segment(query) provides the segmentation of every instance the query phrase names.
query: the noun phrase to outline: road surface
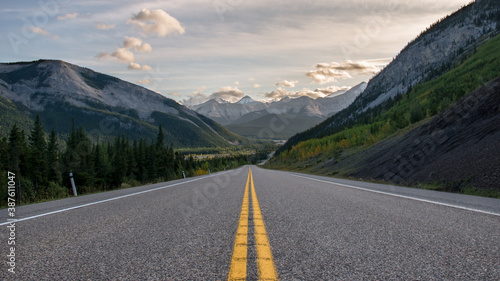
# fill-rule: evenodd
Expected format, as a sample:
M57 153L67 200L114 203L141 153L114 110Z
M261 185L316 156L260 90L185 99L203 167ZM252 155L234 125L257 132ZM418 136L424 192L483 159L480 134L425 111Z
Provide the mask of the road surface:
M498 280L500 273L500 200L428 191L268 170L246 166L239 169L200 177L25 206L16 208L15 231L10 230L6 209L0 210L1 280L244 280L388 280ZM8 241L14 231L15 273L9 272L8 257L11 251Z

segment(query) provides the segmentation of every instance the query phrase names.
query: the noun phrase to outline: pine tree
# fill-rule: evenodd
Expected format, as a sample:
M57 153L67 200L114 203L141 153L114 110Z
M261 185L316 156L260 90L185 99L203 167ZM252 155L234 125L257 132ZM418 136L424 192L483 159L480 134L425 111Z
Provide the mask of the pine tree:
M35 191L38 195L46 193L44 189L40 190L39 188L46 184L47 180L47 163L46 158L47 152L47 144L46 142L42 124L41 124L39 116L37 114L34 126L30 135L30 143L29 150L30 164L29 166L30 176L33 181L35 187Z
M16 124L15 123L11 129L9 136L7 152L9 161L8 162L8 170L9 170L17 175L20 174L20 143L21 133L18 128Z
M55 182L56 183L60 185L62 182L62 177L59 165L58 148L57 138L54 130L52 130L49 139L47 150L48 175L47 176L49 181Z
M129 155L128 158L128 175L134 178L134 179L138 179L137 175L138 171L137 166L137 158L136 158L138 147L137 141L134 139L131 150L130 148L128 152Z
M98 142L95 146L93 160L95 172L95 183L99 186L104 186L108 185L106 184L108 179L108 163L106 155L104 151L105 147L103 147Z
M140 139L138 148L135 154L136 154L137 168L137 172L136 179L142 182L146 180L147 174L146 176L147 171L146 164L146 147L144 139Z
M2 159L5 161L1 161L0 164L0 171L4 171L8 169L8 142L6 137L5 137L0 140L0 159Z
M124 157L122 150L122 142L120 139L120 137L116 137L115 140L114 155L112 163L113 168L113 172L112 176L111 183L114 187L118 187L122 184L126 170L124 164L125 162L123 157Z
M159 126L159 131L157 136L156 147L157 150L160 151L164 148L164 139L165 137L163 131L161 123Z
M151 144L147 149L146 157L147 177L148 181L152 181L156 180L158 176L157 172L156 161L157 155L156 148L154 144Z
M78 169L80 160L77 150L78 143L77 142L77 132L76 134L74 119L72 121L72 127L70 135L67 144L66 152L64 154L64 166L67 168L62 172L74 172Z

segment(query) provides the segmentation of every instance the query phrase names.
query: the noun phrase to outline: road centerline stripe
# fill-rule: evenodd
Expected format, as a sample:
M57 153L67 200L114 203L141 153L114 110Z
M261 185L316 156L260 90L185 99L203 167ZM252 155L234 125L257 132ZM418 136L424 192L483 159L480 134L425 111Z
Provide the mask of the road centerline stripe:
M246 280L247 270L247 257L248 235L248 231L249 223L248 225L249 207L249 191L250 173L249 173L246 184L240 215L239 222L237 230L234 244L234 248L232 257L230 270L228 280Z
M249 167L249 171L246 184L241 211L236 237L235 238L233 254L229 273L228 280L246 280L247 276L248 250L248 235L249 227L253 227L256 250L257 254L256 257L258 277L259 280L279 280L273 258L270 245L260 207L257 197L251 169ZM253 226L251 224L249 220L249 193L251 193L253 218Z
M278 280L277 273L275 266L269 242L261 212L260 206L258 200L255 189L252 172L251 173L251 169L249 173L250 177L252 199L252 203L254 223L254 229L255 243L257 251L257 260L258 272L259 280Z

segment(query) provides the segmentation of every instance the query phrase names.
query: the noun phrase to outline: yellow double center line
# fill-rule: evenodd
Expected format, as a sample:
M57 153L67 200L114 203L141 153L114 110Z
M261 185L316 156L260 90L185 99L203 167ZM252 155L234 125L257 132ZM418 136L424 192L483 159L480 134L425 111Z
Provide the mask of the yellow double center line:
M259 280L278 280L276 269L274 263L270 246L260 208L254 186L252 171L250 168L246 184L237 232L236 234L234 248L228 280L246 280L247 272L247 261L249 217L249 187L251 187L252 204L255 242L257 253L257 264Z

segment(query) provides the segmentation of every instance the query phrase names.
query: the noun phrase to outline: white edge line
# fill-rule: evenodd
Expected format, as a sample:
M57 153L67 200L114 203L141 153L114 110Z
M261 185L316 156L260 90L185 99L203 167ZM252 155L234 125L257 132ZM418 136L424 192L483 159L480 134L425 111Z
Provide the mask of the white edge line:
M418 198L409 196L402 195L381 191L365 188L344 184L327 181L294 174L288 173L290 175L297 177L335 185L343 186L346 187L365 191L382 194L401 198L413 200L428 203L445 206L459 209L471 211L496 216L500 216L500 214L492 212L471 208L435 201L423 199Z
M190 180L172 184L155 188L134 193L128 194L99 201L89 203L63 209L40 214L24 218L18 219L12 219L8 218L9 221L0 224L0 226L6 225L19 222L33 219L49 215L63 212L71 210L85 207L115 200L133 196L146 193L163 189L200 180L208 178L219 175L225 174L230 172L234 170L224 172L211 175Z

